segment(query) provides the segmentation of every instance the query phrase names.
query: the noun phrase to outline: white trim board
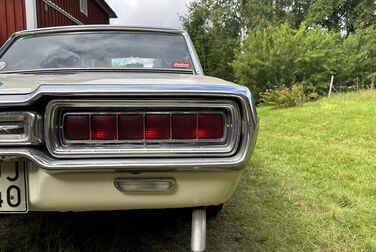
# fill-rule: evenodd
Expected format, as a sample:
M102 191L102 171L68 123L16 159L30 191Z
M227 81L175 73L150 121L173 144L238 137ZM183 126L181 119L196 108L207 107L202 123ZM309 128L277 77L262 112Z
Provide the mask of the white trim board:
M38 27L37 22L37 15L36 4L36 0L25 0L25 6L26 24L26 29L34 29Z

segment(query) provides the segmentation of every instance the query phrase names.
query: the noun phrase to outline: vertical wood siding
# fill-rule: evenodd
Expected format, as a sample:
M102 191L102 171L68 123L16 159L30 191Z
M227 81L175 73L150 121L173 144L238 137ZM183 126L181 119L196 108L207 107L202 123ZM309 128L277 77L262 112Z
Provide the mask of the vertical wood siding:
M26 22L25 7L24 0L0 0L0 47L14 32L26 29Z
M0 0L0 47L14 32L26 29L26 21L25 0ZM109 24L109 18L106 12L93 0L88 0L88 16L80 12L80 0L52 0L53 3L57 5L79 21L84 24ZM38 28L57 26L75 25L76 23L61 13L50 6L46 5L42 0L36 0L37 20Z
M82 23L85 24L109 24L109 18L106 12L93 0L88 0L88 17L80 11L80 0L53 0L51 1L67 12ZM46 5L42 0L37 0L37 20L39 28L57 26L71 25L75 25L76 23L59 12L50 6Z

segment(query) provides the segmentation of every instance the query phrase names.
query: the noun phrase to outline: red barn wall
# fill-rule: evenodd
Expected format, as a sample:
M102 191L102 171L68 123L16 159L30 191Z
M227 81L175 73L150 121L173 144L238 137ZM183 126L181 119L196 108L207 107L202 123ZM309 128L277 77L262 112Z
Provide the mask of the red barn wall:
M80 4L78 0L53 0L52 2L67 12L82 23L85 24L109 24L109 18L107 13L93 0L88 0L88 17L80 11ZM52 7L48 5L42 0L37 0L37 18L38 28L49 27L54 26L75 25L76 23Z
M14 32L26 29L27 28L26 19L25 0L0 0L0 47ZM50 1L64 10L76 19L83 24L109 24L109 15L97 4L95 0L88 0L88 17L80 11L80 0L52 0ZM77 25L77 23L47 4L42 0L36 0L36 4L37 28L56 26Z
M0 46L8 39L10 35L17 31L26 29L26 24L25 5L24 0L0 0Z

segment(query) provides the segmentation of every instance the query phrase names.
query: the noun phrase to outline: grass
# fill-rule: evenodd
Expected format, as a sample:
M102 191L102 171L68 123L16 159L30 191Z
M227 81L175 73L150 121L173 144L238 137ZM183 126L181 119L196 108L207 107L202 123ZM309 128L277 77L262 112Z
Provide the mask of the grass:
M376 164L375 160L376 146L376 93L370 91L336 96L329 99L325 98L313 103L308 103L299 108L277 109L266 107L259 108L261 124L258 144L249 167L244 172L239 187L234 196L217 218L208 221L207 251L376 251ZM149 211L75 213L31 213L21 216L0 216L0 251L11 251L15 249L22 251L189 251L190 221L190 210Z

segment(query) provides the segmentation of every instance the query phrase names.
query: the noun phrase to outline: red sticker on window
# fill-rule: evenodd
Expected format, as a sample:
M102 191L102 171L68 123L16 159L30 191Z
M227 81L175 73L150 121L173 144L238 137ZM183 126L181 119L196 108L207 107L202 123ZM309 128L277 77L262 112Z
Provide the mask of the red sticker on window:
M192 63L188 62L179 62L176 61L172 62L172 67L175 68L192 68Z

